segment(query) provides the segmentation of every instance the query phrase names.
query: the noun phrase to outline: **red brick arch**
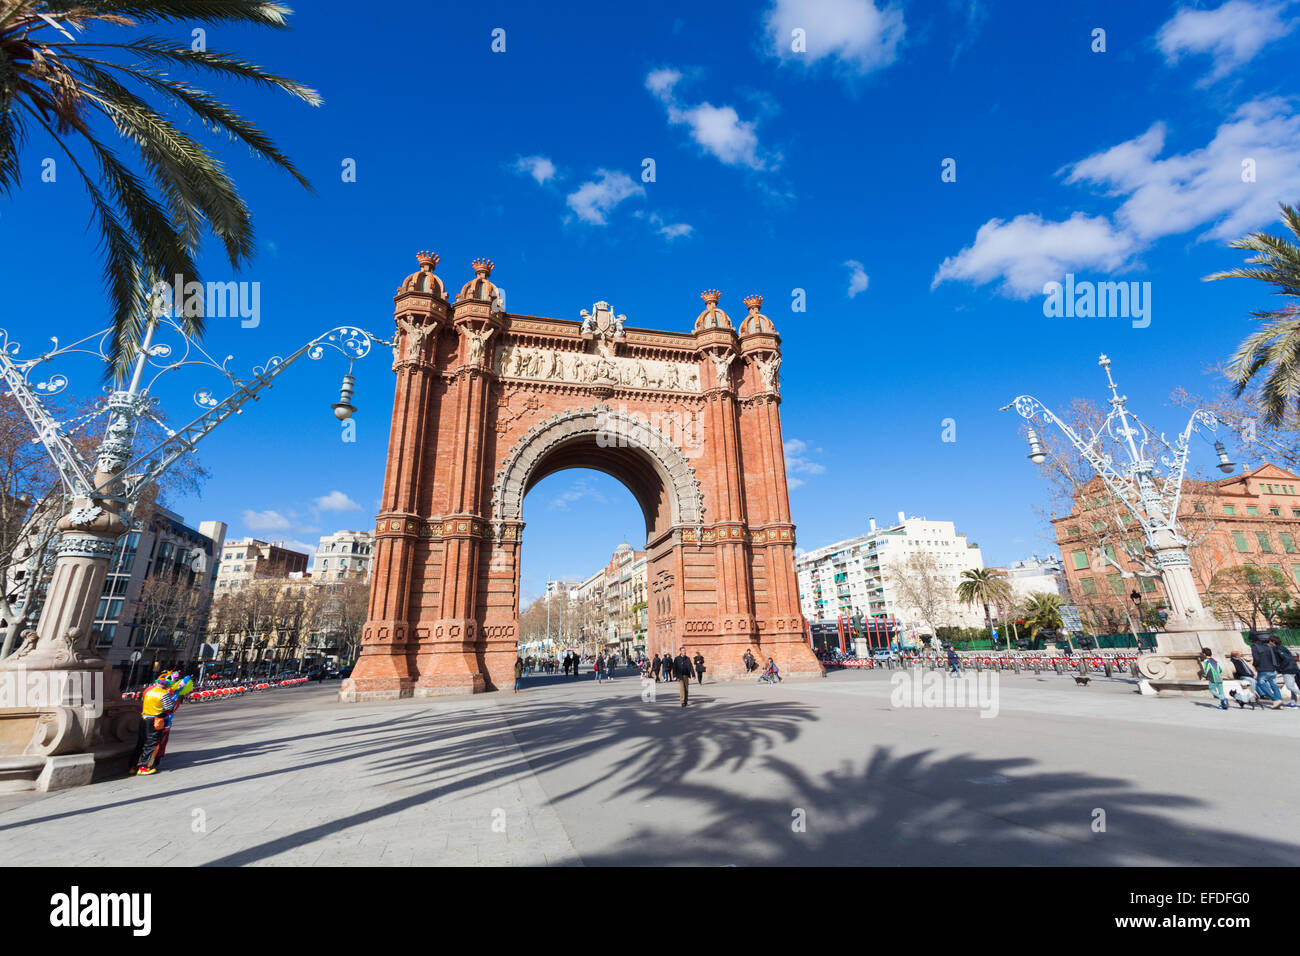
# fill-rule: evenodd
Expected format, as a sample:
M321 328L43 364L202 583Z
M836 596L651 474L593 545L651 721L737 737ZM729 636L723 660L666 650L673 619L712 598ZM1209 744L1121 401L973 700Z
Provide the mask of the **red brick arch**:
M344 701L482 691L504 686L511 678L517 647L523 498L538 480L565 468L586 467L607 472L628 486L646 514L650 653L680 649L703 653L715 678L737 676L746 647L761 659L772 655L788 673L822 674L803 637L779 415L779 339L757 296L745 300L749 313L736 329L712 289L691 333L632 328L603 301L574 321L506 313L487 260L474 260L474 275L452 300L434 271L438 257L421 253L421 269L404 282L395 299L394 371L397 378L387 467L378 523L370 605L361 658L340 692Z

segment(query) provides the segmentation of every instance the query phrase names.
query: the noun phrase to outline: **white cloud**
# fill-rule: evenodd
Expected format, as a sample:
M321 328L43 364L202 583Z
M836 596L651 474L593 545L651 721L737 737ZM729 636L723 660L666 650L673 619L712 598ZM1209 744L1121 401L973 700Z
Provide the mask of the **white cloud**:
M536 156L519 157L516 161L513 168L517 173L529 175L539 184L543 184L556 177L556 168L553 162L545 156L535 155Z
M288 519L277 511L271 510L260 512L245 509L242 513L242 522L249 530L257 532L262 531L285 530L289 529L291 525Z
M834 61L840 69L852 74L863 75L888 66L896 60L905 29L902 8L896 5L879 6L872 0L775 0L765 17L765 28L772 54L787 62L814 64L823 60ZM803 30L804 53L795 50L795 30Z
M1276 219L1278 200L1292 200L1300 191L1300 117L1292 113L1286 100L1274 98L1246 103L1218 128L1211 142L1203 148L1159 159L1165 140L1165 125L1157 123L1141 136L1087 158L1068 168L1067 183L1089 183L1103 187L1109 194L1127 197L1114 215L1116 223L1144 242L1209 225L1208 231L1199 238L1230 239ZM1243 160L1254 160L1255 182L1243 182Z
M1266 45L1289 34L1297 24L1295 20L1285 20L1282 15L1287 3L1273 3L1262 0L1231 0L1216 9L1206 10L1187 7L1181 9L1162 26L1156 37L1157 46L1170 64L1177 63L1185 54L1208 55L1214 61L1211 73L1205 78L1206 82L1222 78L1250 60Z
M786 464L787 475L819 475L825 473L825 466L818 462L814 461L808 457L809 447L802 439L789 439L784 442L784 449ZM803 486L806 482L800 477L788 477L788 484L791 489Z
M645 196L644 188L622 172L597 169L594 180L582 183L575 191L566 197L567 204L582 221L595 225L606 225L607 215L620 203L633 196Z
M850 278L847 293L849 298L853 298L868 288L869 278L862 263L855 260L848 260L843 264L850 269Z
M360 510L361 506L344 493L335 489L327 495L314 499L315 508L324 511L341 511Z
M569 510L570 505L585 499L590 499L598 503L608 503L608 499L591 485L590 481L584 478L573 482L568 489L552 498L548 503L548 510Z
M676 223L667 223L659 213L651 213L648 218L651 225L655 228L657 233L670 240L688 235L693 232L693 227L689 224L680 222Z
M1061 279L1065 272L1086 268L1116 270L1124 265L1133 251L1132 239L1118 231L1103 217L1090 217L1077 213L1064 222L1046 221L1033 213L1019 216L1009 222L993 219L981 226L972 245L940 264L931 288L946 280L964 280L978 285L1001 279L1000 292L1021 299L1041 293L1044 282Z
M737 165L759 170L774 168L780 157L769 156L765 159L759 155L759 144L754 123L741 120L737 111L732 106L716 106L707 102L685 107L677 99L676 88L682 77L678 70L662 69L647 74L646 87L665 107L670 124L687 126L694 141L706 152L727 165Z
M932 285L948 280L963 280L978 284L1001 280L1000 292L1020 299L1041 293L1044 282L1060 280L1066 272L1088 269L1111 271L1132 267L1134 257L1160 238L1204 229L1197 239L1231 239L1275 221L1278 201L1291 201L1300 191L1300 119L1285 100L1273 98L1244 104L1220 126L1207 146L1162 158L1167 128L1159 122L1138 137L1097 153L1062 169L1067 185L1091 184L1120 203L1109 217L1076 213L1064 221L1048 221L1034 214L1023 214L1008 222L994 218L980 227L972 245L941 263ZM1245 163L1254 175L1243 177Z

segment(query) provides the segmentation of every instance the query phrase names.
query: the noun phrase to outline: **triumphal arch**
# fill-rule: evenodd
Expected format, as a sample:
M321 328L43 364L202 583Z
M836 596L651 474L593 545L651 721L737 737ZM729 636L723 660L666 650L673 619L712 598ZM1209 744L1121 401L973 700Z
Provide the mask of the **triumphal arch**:
M396 390L372 571L372 588L360 659L340 690L343 701L486 691L510 683L517 649L523 498L539 480L564 468L598 468L625 483L644 511L647 537L648 653L699 649L715 678L738 676L746 647L762 662L771 655L786 674L820 675L823 671L805 641L794 562L795 530L790 517L780 418L780 339L758 296L745 299L746 314L737 325L721 307L716 289L701 294L705 304L689 333L636 328L601 300L569 320L507 312L487 259L473 260L473 276L452 298L435 270L439 256L421 252L418 269L396 291L393 354Z

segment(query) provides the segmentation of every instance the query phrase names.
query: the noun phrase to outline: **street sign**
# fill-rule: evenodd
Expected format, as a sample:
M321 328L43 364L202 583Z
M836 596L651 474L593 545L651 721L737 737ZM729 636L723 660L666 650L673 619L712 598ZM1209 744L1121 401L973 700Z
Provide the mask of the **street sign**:
M1058 607L1065 630L1069 632L1078 632L1082 631L1082 625L1078 606L1069 604L1063 604Z

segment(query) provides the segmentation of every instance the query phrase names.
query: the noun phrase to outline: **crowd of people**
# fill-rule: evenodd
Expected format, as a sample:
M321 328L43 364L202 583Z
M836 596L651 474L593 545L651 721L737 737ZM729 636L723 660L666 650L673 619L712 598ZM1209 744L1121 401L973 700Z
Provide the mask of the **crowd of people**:
M1232 669L1232 674L1226 678L1239 682L1237 689L1225 692L1225 670L1209 648L1202 648L1201 670L1220 709L1228 709L1232 700L1242 707L1268 703L1270 709L1297 708L1300 704L1300 663L1292 652L1274 634L1266 632L1251 636L1251 663L1247 664L1241 652L1232 650L1227 657ZM1291 702L1284 705L1279 680L1290 692Z
M527 676L561 674L565 677L578 677L583 663L590 665L592 675L597 682L614 679L616 671L621 667L636 667L641 678L659 683L695 681L702 685L707 669L705 659L698 649L691 658L683 647L676 656L667 651L652 657L621 655L617 652L599 652L595 655L580 655L569 649L561 658L526 655L518 656L514 666L514 692L519 693ZM747 648L742 657L745 674L750 675L761 670L758 679L766 684L783 681L779 669L771 657L762 666ZM687 692L683 683L682 702L686 706Z

